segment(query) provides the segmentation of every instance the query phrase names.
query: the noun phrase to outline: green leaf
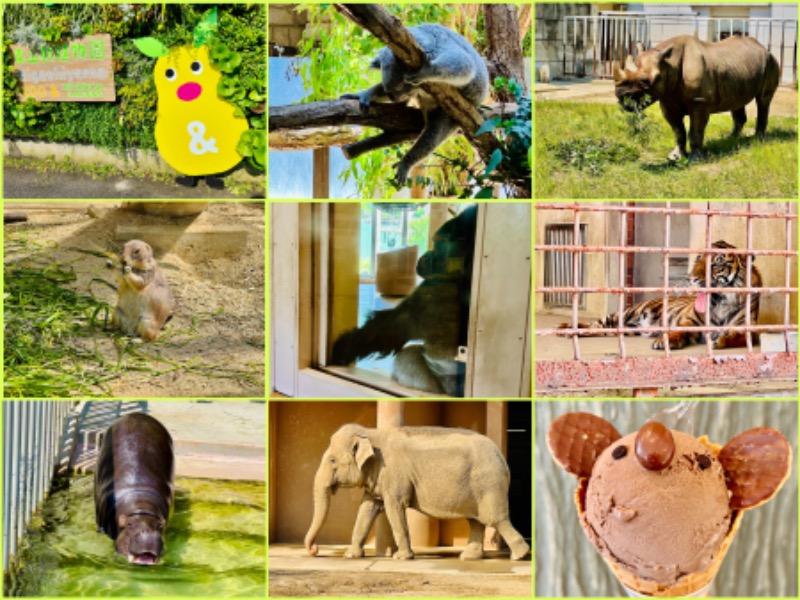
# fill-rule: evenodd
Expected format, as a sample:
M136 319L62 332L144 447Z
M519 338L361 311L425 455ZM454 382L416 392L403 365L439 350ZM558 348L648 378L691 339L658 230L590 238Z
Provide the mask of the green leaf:
M198 23L193 32L194 47L198 47L204 45L213 34L217 27L218 20L217 15L217 8L215 7L205 13L201 21Z
M492 186L488 186L481 189L474 197L476 199L492 199L494 190Z
M475 133L474 138L484 133L492 132L496 127L498 123L499 117L494 117L494 118L486 120Z
M503 152L498 148L493 152L487 165L484 173L484 177L486 177L499 165L503 158Z
M252 156L252 151L251 146L249 142L249 139L242 137L239 141L236 148L237 153L246 158Z
M166 46L156 38L150 37L136 38L132 40L141 53L149 57L154 58L158 58L167 55L169 52Z
M219 62L228 58L230 54L230 52L226 45L218 42L211 50L211 59L215 62Z
M236 70L240 65L242 61L241 53L236 52L232 52L226 60L221 60L218 66L220 70L224 73L230 73Z

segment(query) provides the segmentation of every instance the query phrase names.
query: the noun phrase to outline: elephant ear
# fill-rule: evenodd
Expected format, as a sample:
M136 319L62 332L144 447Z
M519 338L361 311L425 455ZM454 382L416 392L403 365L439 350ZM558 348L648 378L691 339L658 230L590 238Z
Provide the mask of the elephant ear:
M353 451L358 468L361 469L368 459L374 455L374 450L369 438L362 436L356 436Z

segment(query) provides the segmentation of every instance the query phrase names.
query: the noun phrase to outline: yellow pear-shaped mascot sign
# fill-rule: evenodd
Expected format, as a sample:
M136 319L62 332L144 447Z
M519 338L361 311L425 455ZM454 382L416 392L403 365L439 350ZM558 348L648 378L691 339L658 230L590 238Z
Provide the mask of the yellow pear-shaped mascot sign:
M199 176L205 176L210 187L222 187L221 179L210 176L224 172L236 166L243 158L236 148L242 134L249 129L248 122L241 111L220 97L217 90L222 74L211 62L207 42L217 23L216 7L205 15L193 32L194 45L168 49L158 40L152 37L133 40L138 49L147 56L158 58L154 70L154 79L158 98L155 131L155 138L159 153L168 164L188 177L177 179L180 184L195 186Z

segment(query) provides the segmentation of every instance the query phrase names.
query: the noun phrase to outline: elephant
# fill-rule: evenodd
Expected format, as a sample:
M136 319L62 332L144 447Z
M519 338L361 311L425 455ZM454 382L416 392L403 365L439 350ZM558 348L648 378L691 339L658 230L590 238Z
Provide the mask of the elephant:
M405 508L413 508L431 517L442 519L467 518L470 527L468 545L460 555L461 560L476 560L482 558L485 526L495 527L510 548L512 560L522 559L531 549L509 520L508 495L510 473L502 453L488 437L469 430L440 427L399 427L372 429L355 424L346 424L333 434L314 478L314 512L312 522L305 539L306 551L314 557L319 552L315 540L328 515L331 494L341 487L363 487L364 491L346 558L364 557L364 543L378 514L385 510L397 548L393 559L413 559Z

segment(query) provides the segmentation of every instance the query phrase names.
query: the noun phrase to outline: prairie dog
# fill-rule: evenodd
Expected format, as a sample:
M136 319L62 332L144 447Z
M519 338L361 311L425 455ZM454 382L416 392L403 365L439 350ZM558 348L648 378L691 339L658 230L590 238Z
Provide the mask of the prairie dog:
M129 240L124 247L122 257L122 273L120 277L118 290L119 298L115 313L115 321L123 333L127 335L138 336L149 341L155 340L167 320L171 317L173 301L166 278L158 268L150 245L140 240Z

